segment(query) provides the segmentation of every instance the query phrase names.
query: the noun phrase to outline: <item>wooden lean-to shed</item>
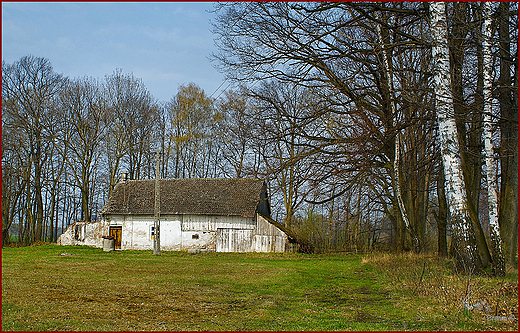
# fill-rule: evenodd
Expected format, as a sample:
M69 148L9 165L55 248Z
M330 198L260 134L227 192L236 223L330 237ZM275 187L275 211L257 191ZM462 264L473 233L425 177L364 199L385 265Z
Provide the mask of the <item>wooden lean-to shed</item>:
M223 179L192 178L188 179L160 179L160 234L161 250L169 251L264 252L284 252L288 246L288 236L270 220L270 209L266 183L261 179ZM155 180L122 180L115 187L108 201L101 211L102 219L100 223L105 234L116 238L116 249L153 249L154 224Z

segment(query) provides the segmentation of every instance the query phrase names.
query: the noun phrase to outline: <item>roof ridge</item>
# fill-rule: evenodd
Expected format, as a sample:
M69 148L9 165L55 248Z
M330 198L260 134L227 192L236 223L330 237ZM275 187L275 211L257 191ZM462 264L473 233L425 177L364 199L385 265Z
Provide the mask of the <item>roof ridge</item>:
M189 214L222 215L241 215L254 216L258 205L261 200L262 193L266 191L265 181L258 178L178 178L168 179L160 179L161 187L161 214ZM155 179L143 179L139 180L128 180L119 182L114 189L111 196L102 209L102 214L153 214L155 195Z

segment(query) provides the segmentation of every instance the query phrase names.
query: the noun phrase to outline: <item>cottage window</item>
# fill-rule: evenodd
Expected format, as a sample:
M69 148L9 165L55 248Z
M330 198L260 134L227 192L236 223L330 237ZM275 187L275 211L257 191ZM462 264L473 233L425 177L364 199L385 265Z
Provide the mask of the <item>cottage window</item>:
M155 234L155 230L154 226L151 226L150 229L150 239L152 239L153 241Z
M197 234L193 234L192 237L192 239L199 239L199 235Z

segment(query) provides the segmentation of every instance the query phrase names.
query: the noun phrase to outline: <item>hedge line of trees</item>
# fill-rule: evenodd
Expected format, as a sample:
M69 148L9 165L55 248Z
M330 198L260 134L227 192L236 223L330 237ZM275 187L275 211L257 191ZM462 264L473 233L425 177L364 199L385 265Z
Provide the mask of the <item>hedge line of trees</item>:
M183 85L168 103L158 103L135 76L117 70L100 81L90 78L66 78L54 72L48 60L29 56L2 66L2 89L3 243L13 227L26 243L42 239L57 239L57 230L74 221L99 219L98 213L122 171L135 179L154 178L155 152L161 150L161 177L257 177L269 180L273 216L319 251L350 251L378 249L437 251L442 255L456 255L458 243L471 242L483 267L492 265L498 235L502 257L516 265L518 228L518 9L516 3L441 3L440 7L426 3L235 3L215 5L214 31L220 52L213 56L234 86L219 99L211 99L196 84ZM460 184L464 212L459 219L452 198ZM442 137L443 120L453 121L454 127L446 142ZM452 95L449 103L443 101L442 86ZM497 235L491 214L495 206L497 213ZM497 180L488 183L490 170L496 170ZM495 204L488 195L494 187L498 195ZM492 150L484 150L485 143L491 143ZM461 175L458 185L454 171Z

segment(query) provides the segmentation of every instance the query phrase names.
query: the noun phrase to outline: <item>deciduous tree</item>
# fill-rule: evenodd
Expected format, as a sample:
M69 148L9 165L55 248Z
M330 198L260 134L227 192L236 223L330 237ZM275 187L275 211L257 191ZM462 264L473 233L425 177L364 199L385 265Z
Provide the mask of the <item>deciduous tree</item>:
M482 268L479 254L476 246L474 232L472 228L468 207L468 199L462 171L462 163L460 157L460 148L456 123L454 116L453 96L451 83L447 28L446 4L442 2L430 3L431 26L433 45L434 74L433 82L436 98L436 111L439 130L439 142L444 171L446 192L450 221L453 227L452 239L452 249L459 269L469 274Z
M26 216L30 229L28 237L32 241L42 240L44 235L44 204L43 200L44 192L44 168L49 161L47 151L53 143L54 126L57 114L55 110L56 105L55 100L64 83L63 76L55 72L47 59L30 56L26 56L10 65L3 61L2 68L2 93L3 101L7 101L6 106L2 108L2 113L8 115L10 129L19 133L23 151L27 154L24 159L26 181L31 181L26 187L26 196L24 200L27 204Z

